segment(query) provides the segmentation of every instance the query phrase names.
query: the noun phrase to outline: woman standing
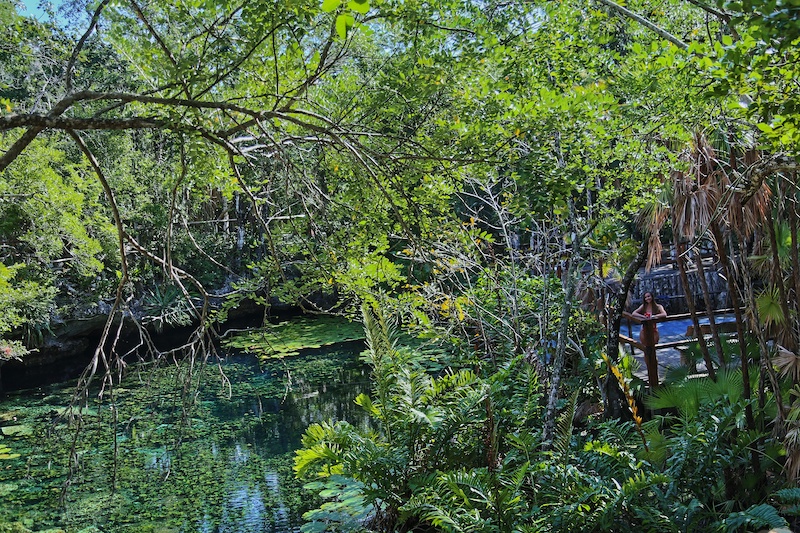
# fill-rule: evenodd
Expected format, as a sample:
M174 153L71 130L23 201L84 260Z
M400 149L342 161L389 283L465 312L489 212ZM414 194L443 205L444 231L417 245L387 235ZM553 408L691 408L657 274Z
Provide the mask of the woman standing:
M645 292L642 303L631 315L642 322L642 329L640 332L640 342L645 345L646 332L652 333L652 345L657 344L659 340L659 333L656 324L655 319L667 318L667 314L663 306L657 303L651 292Z
M659 385L658 366L655 347L659 340L659 334L656 323L656 319L666 318L667 314L663 306L657 303L651 291L644 294L642 305L635 310L632 314L633 317L641 321L641 328L639 336L640 342L643 347L645 364L646 364L648 375L648 381L651 387L655 387Z

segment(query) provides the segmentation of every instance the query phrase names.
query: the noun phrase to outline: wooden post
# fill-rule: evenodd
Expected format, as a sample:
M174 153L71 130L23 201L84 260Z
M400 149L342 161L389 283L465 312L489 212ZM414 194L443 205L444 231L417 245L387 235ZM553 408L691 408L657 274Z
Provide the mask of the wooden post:
M655 335L656 323L652 320L646 320L641 323L642 328L640 338L643 346L644 358L648 374L648 382L652 390L659 385L658 366L656 352L656 340Z

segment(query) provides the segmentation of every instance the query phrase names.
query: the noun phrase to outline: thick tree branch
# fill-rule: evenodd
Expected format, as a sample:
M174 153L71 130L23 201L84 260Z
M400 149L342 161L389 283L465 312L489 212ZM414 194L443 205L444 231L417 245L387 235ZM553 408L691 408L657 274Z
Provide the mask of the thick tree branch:
M6 152L0 159L0 172L4 171L38 135L46 127L30 124L21 124L17 127L29 126L30 127ZM75 103L74 95L69 95L56 104L46 117L57 117L61 115ZM13 118L14 116L9 117L0 117L0 131L11 128L4 128L3 123L5 118Z
M727 13L718 10L698 0L685 0L698 7L704 11L715 16L721 21L726 24L730 24L731 20L731 15Z
M29 114L25 115L14 115L7 117L0 117L0 131L23 127L32 127L23 137L33 130L38 130L37 133L45 129L72 130L82 131L87 130L113 130L146 129L160 128L170 126L165 121L151 118L88 118L54 117L48 115Z
M647 19L633 12L610 0L597 0L601 3L611 8L621 14L636 21L656 33L682 50L688 49L688 44L653 23Z
M763 182L768 176L781 172L795 172L800 170L800 164L796 158L782 154L776 154L770 157L766 157L761 159L746 169L744 173L735 180L733 190L742 194L741 204L744 205L756 194L761 187Z

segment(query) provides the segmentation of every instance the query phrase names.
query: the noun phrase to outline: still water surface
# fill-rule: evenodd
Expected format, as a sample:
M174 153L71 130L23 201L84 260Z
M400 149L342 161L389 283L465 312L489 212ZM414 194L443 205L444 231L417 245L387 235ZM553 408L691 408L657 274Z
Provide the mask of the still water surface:
M74 383L17 392L0 398L0 430L5 434L0 441L0 523L19 522L34 532L59 527L68 532L251 533L298 531L304 511L316 505L315 496L292 477L293 452L300 446L303 432L310 423L343 419L359 426L368 423L363 412L353 401L360 392L369 393L369 370L360 363L357 354L364 348L358 342L262 364L247 355L230 356L222 365L202 365L190 372L188 364L136 369L114 392L113 401L90 402L79 433L61 417L74 392ZM188 378L193 386L183 387Z

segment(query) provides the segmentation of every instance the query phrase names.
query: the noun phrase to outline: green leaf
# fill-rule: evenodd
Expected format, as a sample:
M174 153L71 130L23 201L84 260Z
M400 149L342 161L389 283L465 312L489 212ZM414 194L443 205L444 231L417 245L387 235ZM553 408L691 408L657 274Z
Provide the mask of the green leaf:
M355 400L355 403L363 408L368 413L372 415L376 415L380 413L377 408L372 402L369 396L363 393L360 393Z
M355 21L352 15L346 14L341 14L337 16L336 23L336 29L337 33L341 39L345 39L347 35L347 30L352 26Z
M363 15L367 14L370 8L368 0L361 0L363 1L355 0L350 0L348 3L348 7L353 11L357 12Z
M339 8L343 0L323 0L322 7L323 12L330 12L334 11Z
M302 533L320 533L326 530L326 524L322 522L314 521L315 522L310 522L303 525L300 529Z

